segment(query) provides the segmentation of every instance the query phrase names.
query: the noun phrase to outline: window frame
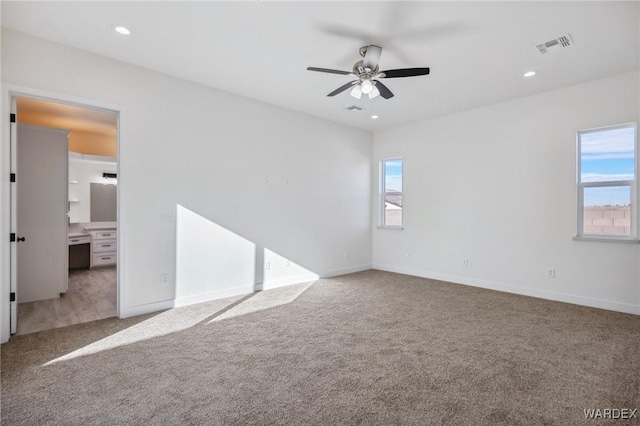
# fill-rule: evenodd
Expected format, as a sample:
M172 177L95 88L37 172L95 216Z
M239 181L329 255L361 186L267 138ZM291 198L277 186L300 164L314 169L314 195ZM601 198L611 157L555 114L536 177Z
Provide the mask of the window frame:
M379 174L380 178L379 183L379 188L380 192L379 197L379 215L378 228L385 229L404 230L404 179L404 161L402 156L383 158L379 163ZM402 174L401 178L402 186L402 191L400 192L402 196L401 221L402 225L387 225L386 222L385 203L386 203L385 197L386 191L386 163L390 161L394 161L399 159L402 163Z
M638 210L637 204L638 176L638 169L640 165L638 151L638 125L634 122L588 129L578 131L576 135L576 141L577 153L576 157L577 163L577 233L575 239L581 240L604 241L638 242L637 224ZM605 131L614 130L625 128L632 128L634 137L634 179L630 180L607 181L593 182L582 182L582 150L581 144L583 135ZM629 187L630 193L631 214L630 227L630 235L612 235L584 234L584 193L586 188L601 188L603 187Z

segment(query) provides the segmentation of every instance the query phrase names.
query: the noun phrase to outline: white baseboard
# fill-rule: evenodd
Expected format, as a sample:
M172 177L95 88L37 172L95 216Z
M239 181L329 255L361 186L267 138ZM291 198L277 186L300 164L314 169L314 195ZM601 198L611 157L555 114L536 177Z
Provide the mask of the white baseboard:
M314 274L302 274L304 275L299 275L276 280L260 283L261 290L268 290L276 288L282 287L314 281L319 279L318 275Z
M372 269L398 273L432 279L454 283L521 295L585 306L620 312L638 315L640 315L640 306L636 305L600 299L572 295L544 290L523 287L502 283L428 271L411 268L393 266L387 265L373 264Z
M124 308L119 318L126 318L156 312L203 302L252 293L254 292L254 286L250 285L228 289L189 296L158 302L130 307Z
M247 285L244 286L204 293L188 296L176 298L173 302L173 307L180 307L230 297L249 294L255 291L255 285Z
M368 270L372 269L372 264L366 264L364 265L359 265L338 269L325 272L320 275L320 278L326 278L344 275L351 273L359 272Z
M372 269L370 264L365 265L360 265L328 271L320 274L321 275L311 274L306 274L272 281L256 285L256 290L267 290L292 285L313 281L323 278L328 278Z
M120 312L119 318L127 318L170 309L174 307L174 301L172 300L163 301L147 304L130 307L123 308L121 314Z

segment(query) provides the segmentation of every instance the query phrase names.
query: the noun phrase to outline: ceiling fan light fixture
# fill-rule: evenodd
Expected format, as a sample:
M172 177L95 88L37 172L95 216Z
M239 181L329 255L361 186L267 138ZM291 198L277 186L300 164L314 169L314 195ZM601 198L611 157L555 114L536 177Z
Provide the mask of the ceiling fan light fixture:
M373 89L373 84L370 79L364 79L360 84L362 93L367 94L371 93Z
M354 86L350 93L350 95L357 99L360 99L362 95L362 91L360 85L358 84Z
M372 99L380 95L380 92L376 86L375 88L375 84L369 94L368 93L369 99Z

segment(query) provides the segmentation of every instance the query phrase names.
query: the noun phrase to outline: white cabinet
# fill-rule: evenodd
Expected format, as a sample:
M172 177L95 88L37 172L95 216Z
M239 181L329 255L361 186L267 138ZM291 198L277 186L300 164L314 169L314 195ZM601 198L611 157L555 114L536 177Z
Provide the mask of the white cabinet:
M91 231L91 243L90 268L112 266L116 265L117 259L117 234L116 229L110 229L108 230Z
M116 265L117 260L117 256L115 252L108 253L94 253L91 260L91 268L107 266L112 266Z
M85 244L90 243L90 236L69 236L68 239L68 245L74 245Z
M117 237L117 233L115 229L109 230L93 231L91 232L93 240L105 240L116 239Z
M116 240L96 240L93 244L94 253L107 252L112 252L117 249L116 248Z

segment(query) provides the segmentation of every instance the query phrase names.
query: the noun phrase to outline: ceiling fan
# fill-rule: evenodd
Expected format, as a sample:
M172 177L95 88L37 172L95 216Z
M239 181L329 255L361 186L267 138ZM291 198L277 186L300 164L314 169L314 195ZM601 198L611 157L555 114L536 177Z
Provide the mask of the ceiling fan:
M409 68L379 71L379 61L381 54L382 48L376 45L362 46L359 51L363 59L355 63L351 72L324 68L308 67L307 70L312 71L344 75L349 75L357 78L357 79L345 84L327 95L331 97L351 88L350 95L360 100L363 94L368 95L371 100L379 95L388 100L395 95L378 79L385 78L395 78L428 75L430 71L428 67L416 68Z

